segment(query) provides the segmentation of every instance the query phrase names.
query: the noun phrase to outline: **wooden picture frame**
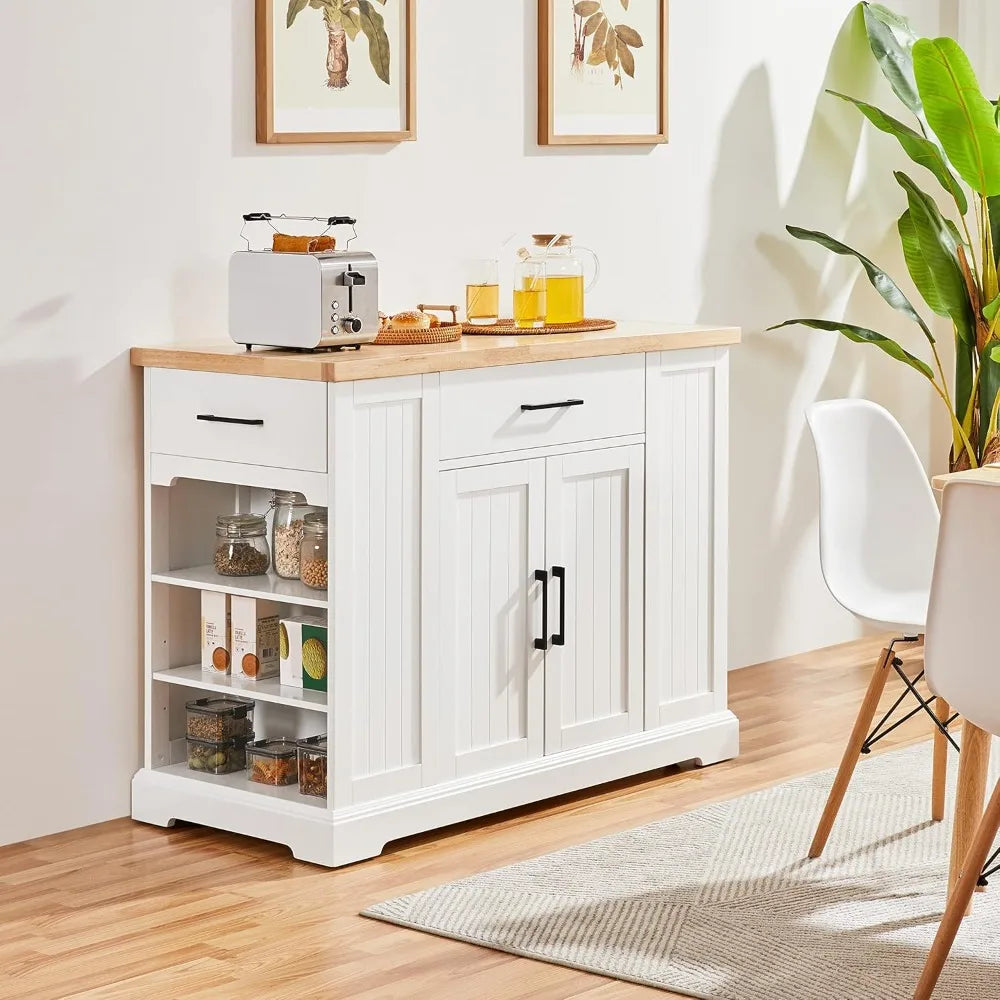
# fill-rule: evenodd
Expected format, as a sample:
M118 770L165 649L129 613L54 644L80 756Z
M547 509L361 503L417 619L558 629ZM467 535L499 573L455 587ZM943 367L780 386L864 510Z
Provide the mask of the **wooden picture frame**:
M259 144L366 142L397 142L414 140L416 136L416 27L415 22L416 0L378 0L378 8L368 0L361 1L380 13L387 3L400 5L397 9L404 21L401 34L405 37L399 49L405 56L405 65L399 73L396 86L400 89L400 122L398 128L327 129L281 128L283 112L275 106L276 89L275 82L276 56L274 42L277 11L282 18L296 20L299 14L315 14L307 0L256 0L255 8L256 54L256 139ZM344 43L350 58L366 58L364 36L355 45L352 41ZM328 60L326 70L331 80L335 71ZM339 86L348 87L346 67L342 72L345 82ZM375 55L370 55L371 61L375 65ZM355 39L360 36L355 26ZM329 112L331 118L337 112Z
M668 0L629 0L628 5L621 0L538 0L538 144L543 145L651 145L668 142ZM655 79L656 109L643 115L655 126L652 130L601 131L593 128L577 131L558 127L572 116L561 116L557 107L557 58L573 59L573 69L590 70L585 47L600 37L607 41L607 34L601 35L601 24L585 36L582 32L591 18L614 7L622 19L612 26L610 16L604 19L615 29L644 3L656 6L659 22L651 40L648 33L642 38L643 46L635 51L645 53L654 39L657 44ZM556 17L556 4L565 5L573 15L574 30L579 26L579 34L557 38L560 23L565 25L565 11L560 10L560 19ZM616 56L617 68L608 63L606 70L610 75L609 86L623 89L628 72L622 69L621 56ZM638 71L637 58L629 47L633 70ZM560 44L558 57L553 49ZM599 65L594 68L599 71L606 68ZM577 116L581 120L594 116ZM576 13L581 7L585 14Z

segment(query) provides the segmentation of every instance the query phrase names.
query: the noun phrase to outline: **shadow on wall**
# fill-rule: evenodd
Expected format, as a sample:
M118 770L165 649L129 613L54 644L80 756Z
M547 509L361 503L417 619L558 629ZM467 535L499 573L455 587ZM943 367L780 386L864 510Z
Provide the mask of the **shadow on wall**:
M801 651L802 643L827 644L849 638L852 618L838 609L821 582L814 526L818 502L814 455L804 420L804 408L815 399L869 394L893 410L912 408L926 415L932 396L917 376L872 350L844 342L837 334L822 335L801 328L766 334L765 328L790 316L867 316L882 304L850 261L830 262L819 248L798 246L784 231L786 222L837 233L850 245L864 247L896 273L906 272L889 258L899 192L894 192L891 171L877 161L858 198L850 191L861 141L862 117L843 103L819 93L798 169L786 199L780 196L770 82L766 70L759 66L747 76L725 121L720 138L718 164L713 178L709 236L703 264L704 299L698 318L704 323L741 322L745 343L731 354L730 663L735 667ZM863 97L876 85L878 70L869 54L860 17L849 16L834 45L822 86ZM877 327L906 341L908 332L880 313ZM869 149L880 162L890 147L872 144ZM822 622L801 622L817 610L822 607ZM749 599L765 591L766 601Z

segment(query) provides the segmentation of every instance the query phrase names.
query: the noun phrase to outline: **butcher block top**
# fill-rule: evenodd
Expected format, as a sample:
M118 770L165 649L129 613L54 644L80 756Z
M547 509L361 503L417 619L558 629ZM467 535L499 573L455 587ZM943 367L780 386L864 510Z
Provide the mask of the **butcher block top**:
M515 336L465 336L456 343L403 346L364 345L358 350L312 353L254 347L252 352L235 343L137 347L131 349L131 364L140 367L164 368L333 382L338 382L558 360L733 345L740 342L740 328L645 322L625 322L610 330L586 333Z

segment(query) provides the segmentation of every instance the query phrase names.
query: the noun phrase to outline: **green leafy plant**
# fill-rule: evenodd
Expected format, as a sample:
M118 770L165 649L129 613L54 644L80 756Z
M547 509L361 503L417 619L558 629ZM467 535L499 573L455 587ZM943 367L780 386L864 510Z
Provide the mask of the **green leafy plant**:
M969 468L1000 459L1000 434L997 427L1000 404L1000 287L998 283L998 253L1000 246L1000 120L997 105L982 94L970 61L953 38L919 38L906 19L876 3L859 3L871 52L896 95L915 120L915 129L867 102L828 90L829 95L852 104L875 128L894 137L909 158L933 175L945 196L943 207L903 170L893 173L907 204L896 225L906 267L928 309L951 322L955 339L955 375L949 388L930 326L891 277L867 257L825 233L789 226L787 230L796 239L814 242L831 252L856 259L874 288L888 305L917 324L927 342L933 365L912 354L894 340L872 330L848 323L816 319L792 319L769 329L795 325L839 332L853 342L870 343L924 376L947 408L952 428L951 469Z
M572 0L574 16L574 47L572 69L579 70L583 65L600 66L606 64L613 75L613 85L623 89L622 74L635 78L635 57L632 50L643 47L643 39L635 29L625 24L613 24L605 11L605 4L596 0ZM628 10L630 0L619 0L623 10ZM590 53L586 53L588 38L590 42Z
M289 0L285 28L291 28L297 17L307 6L322 11L328 35L328 51L326 63L328 88L344 89L351 83L348 76L349 60L348 41L353 42L361 32L368 40L370 61L379 79L388 85L390 81L390 45L382 15L369 0ZM387 0L377 0L383 7Z

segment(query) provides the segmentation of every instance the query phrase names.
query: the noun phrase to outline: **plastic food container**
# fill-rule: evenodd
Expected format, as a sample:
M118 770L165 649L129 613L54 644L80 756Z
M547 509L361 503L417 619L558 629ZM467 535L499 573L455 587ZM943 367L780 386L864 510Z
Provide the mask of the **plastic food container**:
M297 740L285 738L258 739L247 745L247 757L250 780L264 784L278 786L297 784Z
M203 698L186 702L187 718L187 736L192 739L214 742L238 738L248 739L252 737L253 722L252 718L255 705L254 700L229 696L217 696Z
M328 755L326 734L299 740L297 744L299 792L306 795L327 796L327 767Z
M187 738L187 755L189 768L200 772L221 775L245 769L247 765L246 745L249 740L245 737L218 741L211 741Z

